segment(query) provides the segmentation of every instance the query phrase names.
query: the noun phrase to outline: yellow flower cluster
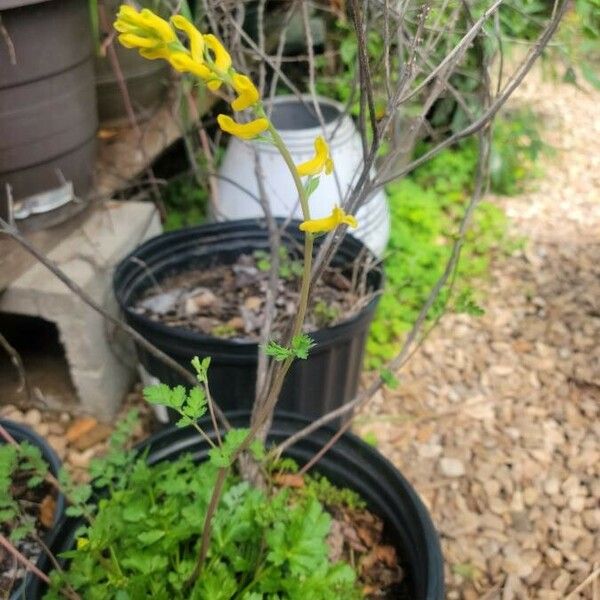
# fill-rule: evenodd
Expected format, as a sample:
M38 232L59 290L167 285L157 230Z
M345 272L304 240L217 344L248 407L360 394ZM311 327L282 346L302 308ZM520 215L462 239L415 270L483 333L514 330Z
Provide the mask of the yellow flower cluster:
M254 139L268 130L272 133L274 143L280 147L283 143L276 135L260 104L260 94L251 79L233 70L231 57L218 38L212 34L203 34L189 21L181 15L174 15L168 22L146 8L139 11L129 5L121 5L114 26L119 35L118 39L124 47L137 49L145 59L165 59L179 72L192 74L204 81L210 90L217 91L224 82L238 94L231 104L233 111L238 112L248 109L255 109L256 118L249 122L241 123L224 114L218 115L217 121L223 131L245 140ZM323 172L330 174L333 170L333 163L326 140L319 135L314 142L315 152L314 157L296 166L298 177L317 177ZM318 219L308 219L301 224L300 229L308 233L316 233L329 231L344 223L354 228L358 225L354 217L346 214L341 208L335 207L329 217ZM184 33L187 38L187 47L178 39L178 32ZM283 146L282 152L287 151Z
M202 79L210 90L217 91L224 81L231 85L239 96L232 102L232 108L236 111L241 111L254 105L259 101L259 92L249 78L233 71L231 57L218 38L212 34L203 34L189 21L181 15L174 15L169 22L145 8L139 12L130 6L122 4L113 27L120 33L119 40L126 48L136 48L144 58L166 60L179 72L190 73ZM244 139L250 139L265 131L270 123L265 119L258 119L250 123L240 124L227 117L225 130ZM179 41L176 30L182 31L187 36L189 43L189 50Z

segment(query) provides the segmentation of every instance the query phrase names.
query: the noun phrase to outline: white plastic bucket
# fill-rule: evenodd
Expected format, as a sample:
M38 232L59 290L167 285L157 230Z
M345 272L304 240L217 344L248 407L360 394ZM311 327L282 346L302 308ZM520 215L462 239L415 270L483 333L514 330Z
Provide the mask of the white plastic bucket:
M325 125L323 129L313 110L312 96L304 96L304 105L296 96L281 96L274 99L271 114L271 118L289 149L296 165L314 156L314 139L322 134L328 142L335 167L335 174L321 176L320 184L310 199L312 217L317 218L328 215L335 204L341 205L350 187L356 182L363 164L360 134L351 118L344 114L343 105L319 96L318 101ZM257 141L247 142L231 137L219 173L218 195L215 218L219 220L241 219L262 216L262 210L256 199L260 193L256 174L254 148L257 152L264 179L264 188L274 216L302 218L292 177L276 148L269 144ZM356 216L360 226L351 232L368 246L378 256L382 255L388 240L390 221L387 201L384 192L380 191L361 207Z

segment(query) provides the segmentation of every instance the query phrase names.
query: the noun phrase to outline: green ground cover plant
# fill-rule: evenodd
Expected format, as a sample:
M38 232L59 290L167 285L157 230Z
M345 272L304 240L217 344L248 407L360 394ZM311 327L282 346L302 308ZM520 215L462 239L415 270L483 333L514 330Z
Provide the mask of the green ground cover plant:
M391 221L391 236L385 260L386 287L373 323L367 345L367 368L378 368L395 354L402 336L410 329L431 289L440 276L450 254L453 237L472 189L477 157L477 144L470 140L455 148L446 150L404 179L388 186ZM483 298L476 282L486 276L494 254L512 252L520 241L510 238L507 232L508 219L501 207L491 201L482 201L477 208L473 224L466 238L453 286L444 290L430 312L429 319L433 320L445 310L481 315L483 311L479 304ZM511 195L521 191L527 180L541 173L536 161L545 148L530 110L525 109L503 116L496 124L491 161L490 184L492 193ZM424 143L417 152L427 148Z

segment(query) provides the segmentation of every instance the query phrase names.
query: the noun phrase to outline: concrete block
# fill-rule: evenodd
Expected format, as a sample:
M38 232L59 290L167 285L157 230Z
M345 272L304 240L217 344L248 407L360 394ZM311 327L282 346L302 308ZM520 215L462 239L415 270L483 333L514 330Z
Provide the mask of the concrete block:
M101 419L110 419L116 412L135 375L135 354L131 342L118 332L41 264L36 263L11 284L0 297L0 311L40 317L56 323L69 365L71 375L83 409ZM160 222L156 209L151 203L109 201L93 212L81 228L60 242L48 255L69 277L113 315L118 317L118 308L112 292L112 275L116 264L135 247L147 239L161 232Z

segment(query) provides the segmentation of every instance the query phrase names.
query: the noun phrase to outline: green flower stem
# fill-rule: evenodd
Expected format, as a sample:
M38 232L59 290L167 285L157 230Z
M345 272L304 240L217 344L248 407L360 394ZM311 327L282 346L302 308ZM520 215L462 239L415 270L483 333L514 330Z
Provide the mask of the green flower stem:
M297 171L296 166L290 153L285 143L269 119L269 125L268 130L271 134L274 144L277 148L285 162L292 176L299 195L299 198L304 220L310 220L310 209L307 194L300 177ZM256 111L258 115L267 118L264 110L261 105Z

